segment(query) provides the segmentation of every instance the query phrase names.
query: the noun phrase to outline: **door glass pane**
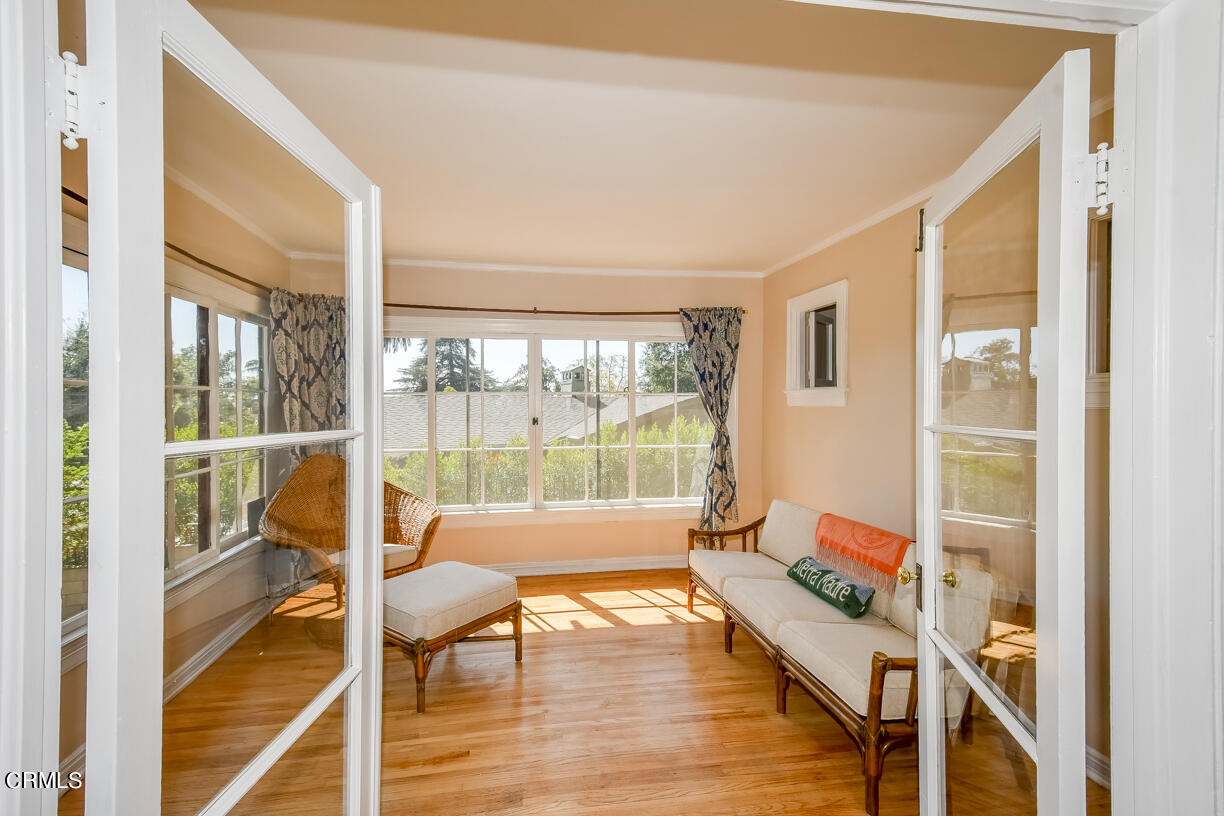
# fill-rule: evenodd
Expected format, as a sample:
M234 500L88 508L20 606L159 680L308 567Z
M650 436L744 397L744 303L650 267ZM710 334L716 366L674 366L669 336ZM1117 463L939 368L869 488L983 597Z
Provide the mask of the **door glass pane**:
M937 625L1026 726L1033 730L1036 719L1036 446L1034 442L951 434L942 435L940 467L942 490L940 529L942 568L951 583L940 581Z
M944 688L944 732L946 759L946 811L949 816L1034 816L1037 812L1036 765L1005 727L971 691L969 686L945 658L940 658Z
M229 816L306 816L344 813L344 734L346 695L342 695L331 704L233 809L229 811Z
M943 226L941 381L941 417L944 424L986 428L1031 429L1036 428L1037 348L1037 253L1039 144L1034 142L947 218Z
M207 582L185 581L167 593L164 623L165 690L172 697L163 707L162 813L195 814L344 668L346 635L345 568L347 549L347 449L343 446L315 447L307 457L298 448L268 447L247 451L220 464L222 486L236 480L240 463L244 477L255 483L261 470L266 474L266 490L222 518L247 517L252 501L265 508L254 513L262 534L231 550ZM173 519L189 558L200 534L199 504L186 501L185 519ZM172 460L166 472L177 474ZM186 480L193 487L199 483L189 476Z
M156 329L166 331L166 434L177 441L259 436L260 440L204 456L167 457L165 475L165 537L164 672L162 814L196 814L345 668L350 442L288 447L277 444L275 434L348 428L351 378L344 260L303 260L345 257L347 205L340 195L180 63L163 55L166 325L154 316ZM307 777L300 785L281 788L277 807L302 813L319 801ZM266 781L238 809L266 801L271 790ZM271 773L275 774L310 742L300 742ZM343 764L337 760L332 771L343 785Z

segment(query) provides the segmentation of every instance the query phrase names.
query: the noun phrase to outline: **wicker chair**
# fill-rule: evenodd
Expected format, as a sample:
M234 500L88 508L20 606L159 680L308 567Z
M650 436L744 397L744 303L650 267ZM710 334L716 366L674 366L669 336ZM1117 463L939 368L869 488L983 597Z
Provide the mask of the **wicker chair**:
M302 461L269 503L260 521L259 532L264 539L279 545L303 550L308 553L320 582L334 584L338 605L342 603L346 549L346 462L335 454L316 454ZM390 578L419 568L424 565L429 549L441 520L441 515L435 504L384 481L383 555L384 559L384 578Z

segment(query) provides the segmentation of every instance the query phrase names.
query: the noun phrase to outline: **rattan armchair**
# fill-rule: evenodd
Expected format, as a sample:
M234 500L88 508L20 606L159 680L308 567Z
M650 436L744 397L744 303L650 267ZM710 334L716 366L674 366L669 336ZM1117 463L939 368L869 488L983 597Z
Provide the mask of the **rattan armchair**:
M336 588L337 604L342 603L346 549L346 460L333 454L316 454L305 459L294 470L269 503L260 521L259 532L264 539L278 545L306 551L320 583L331 583ZM385 481L383 487L384 506L383 533L384 578L389 578L423 567L442 515L433 503Z

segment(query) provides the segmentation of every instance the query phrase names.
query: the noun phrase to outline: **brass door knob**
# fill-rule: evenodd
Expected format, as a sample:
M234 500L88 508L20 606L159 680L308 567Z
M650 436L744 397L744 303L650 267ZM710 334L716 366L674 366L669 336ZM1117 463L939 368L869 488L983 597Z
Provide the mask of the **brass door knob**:
M954 570L948 570L941 573L940 580L953 589L958 588L961 582L959 576Z
M919 574L904 567L900 567L897 572L898 581L903 585L908 585L910 582L918 580Z

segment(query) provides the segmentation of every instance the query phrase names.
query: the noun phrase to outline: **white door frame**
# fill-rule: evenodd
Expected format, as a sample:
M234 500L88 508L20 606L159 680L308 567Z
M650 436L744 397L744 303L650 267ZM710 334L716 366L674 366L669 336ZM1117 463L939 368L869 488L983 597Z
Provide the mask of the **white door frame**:
M218 443L164 443L164 370L160 315L164 314L162 53L168 52L334 189L346 202L346 255L350 373L349 430L225 440L228 448L350 439L349 496L366 499L348 518L349 562L346 668L205 807L204 814L226 813L339 695L346 694L346 808L348 813L375 813L378 805L381 632L381 560L370 552L381 524L381 490L365 489L381 482L380 402L368 398L363 383L381 383L381 259L378 189L185 0L89 0L87 9L89 121L91 384L90 638L88 644L86 807L91 814L157 813L161 802L162 572L162 506L164 456L217 448Z
M13 770L52 771L59 768L60 594L61 572L59 547L46 545L60 540L62 381L59 340L60 284L60 174L58 132L62 111L46 104L62 74L47 76L46 52L55 48L56 5L42 0L0 3L0 333L0 520L0 621L0 767L0 774ZM0 786L0 812L51 815L57 810L57 791Z

